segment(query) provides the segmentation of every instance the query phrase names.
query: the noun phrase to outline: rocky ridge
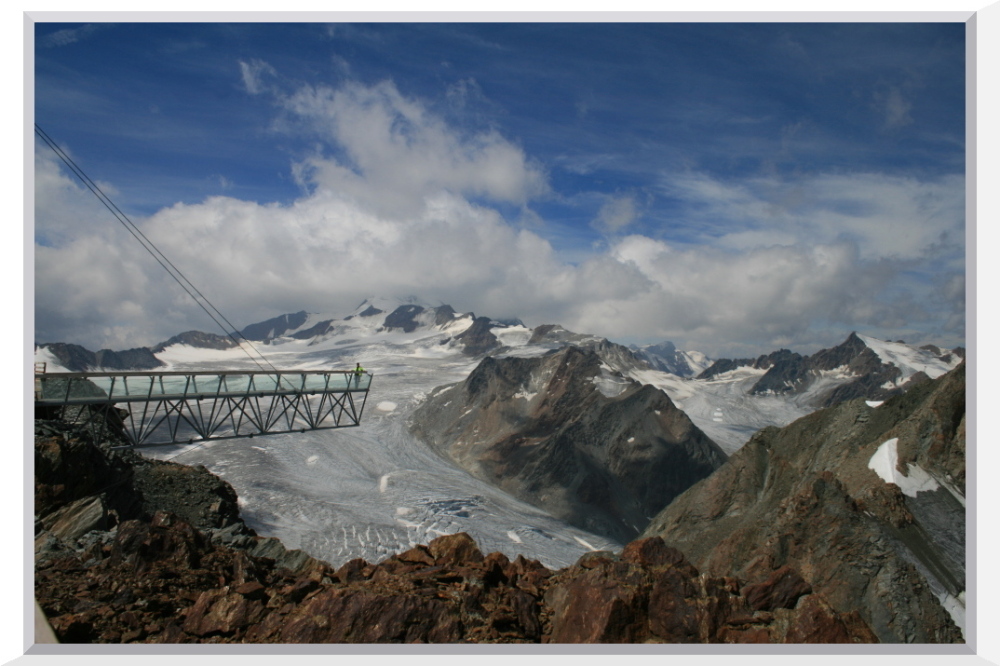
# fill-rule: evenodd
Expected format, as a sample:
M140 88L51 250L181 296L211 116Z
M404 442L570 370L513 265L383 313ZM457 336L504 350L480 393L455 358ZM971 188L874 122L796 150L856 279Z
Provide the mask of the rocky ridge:
M144 347L118 351L104 349L93 352L79 345L59 342L36 345L36 349L44 347L59 364L71 372L81 372L105 370L143 370L161 367L165 364L154 356L153 352L148 348Z
M413 415L410 428L430 446L476 476L585 530L624 542L635 537L653 515L694 482L705 477L725 461L725 454L679 410L665 393L653 387L641 385L610 369L596 350L568 346L541 358L485 358L463 383L436 389Z
M253 341L263 341L282 336L287 332L298 328L304 324L308 316L307 312L301 311L296 313L281 315L271 319L249 325L242 330L241 334L245 339Z
M901 381L903 373L897 365L886 362L853 331L844 342L835 347L821 350L812 355L806 356L783 349L752 359L719 359L698 375L695 379L709 379L741 367L767 371L750 389L750 393L756 395L803 393L816 383L824 373L839 371L850 378L846 381L840 381L819 396L817 407L829 407L844 401L862 397L871 400L883 400L902 393L929 378L924 372L918 372ZM932 359L945 363L957 364L957 359L962 358L965 351L961 348L949 351L929 345L918 350Z
M167 340L152 347L150 351L154 354L162 352L168 347L177 344L201 348L224 350L236 347L238 344L232 337L192 330L173 336Z
M882 642L963 642L963 634L944 604L962 616L965 581L965 364L938 379L927 381L881 404L856 399L806 416L784 428L769 427L760 431L711 476L692 486L651 521L643 536L660 536L687 555L696 567L713 575L754 577L758 572L791 566L838 610L857 609ZM890 445L896 457L889 464L897 482L887 483L876 470ZM918 479L925 479L918 490L913 487Z

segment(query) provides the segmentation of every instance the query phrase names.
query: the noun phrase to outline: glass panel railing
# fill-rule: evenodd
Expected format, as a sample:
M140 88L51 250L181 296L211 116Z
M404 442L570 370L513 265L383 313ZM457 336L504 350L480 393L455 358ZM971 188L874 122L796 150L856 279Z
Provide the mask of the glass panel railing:
M168 397L261 394L304 391L309 392L359 390L368 390L372 377L367 374L358 376L351 372L288 372L284 373L258 373L236 374L220 373L164 374L107 374L66 377L50 374L36 376L36 384L42 400L53 401L95 399L130 401Z

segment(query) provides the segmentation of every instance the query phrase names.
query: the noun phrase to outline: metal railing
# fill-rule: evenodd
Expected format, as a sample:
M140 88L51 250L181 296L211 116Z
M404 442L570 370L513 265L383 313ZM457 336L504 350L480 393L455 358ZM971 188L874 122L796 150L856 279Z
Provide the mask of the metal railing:
M324 371L114 372L48 373L36 366L35 383L36 414L88 424L95 438L108 438L112 430L131 447L151 446L346 427L359 425L372 379L369 373L358 375L351 371ZM125 404L129 409L119 409L116 404Z

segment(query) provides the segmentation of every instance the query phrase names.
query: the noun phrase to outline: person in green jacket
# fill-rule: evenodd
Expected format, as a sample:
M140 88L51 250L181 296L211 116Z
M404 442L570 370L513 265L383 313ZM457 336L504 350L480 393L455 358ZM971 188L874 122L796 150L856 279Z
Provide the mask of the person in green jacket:
M355 379L355 383L356 387L359 386L361 378L365 372L364 368L358 362L354 371Z

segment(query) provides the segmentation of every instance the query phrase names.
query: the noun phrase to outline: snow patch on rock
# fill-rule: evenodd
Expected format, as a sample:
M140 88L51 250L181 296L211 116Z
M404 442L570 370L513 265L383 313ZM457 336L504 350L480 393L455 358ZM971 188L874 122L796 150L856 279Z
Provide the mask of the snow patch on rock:
M898 461L898 454L897 450L898 438L892 438L881 444L868 463L868 467L887 483L892 483L898 486L903 493L910 497L916 497L918 492L938 490L939 485L933 477L920 467L908 462L908 474L904 475L897 469Z

